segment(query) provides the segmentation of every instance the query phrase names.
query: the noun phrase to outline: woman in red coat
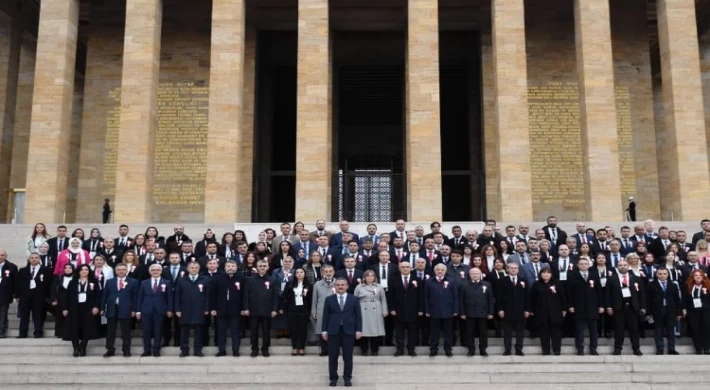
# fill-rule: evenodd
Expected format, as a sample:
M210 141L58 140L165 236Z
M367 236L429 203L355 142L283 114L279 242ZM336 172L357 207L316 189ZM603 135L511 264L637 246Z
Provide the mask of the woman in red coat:
M54 272L54 276L61 276L64 272L64 265L71 264L76 269L83 264L89 265L91 261L88 251L82 249L82 240L78 238L70 238L68 249L64 250L59 254L55 263Z

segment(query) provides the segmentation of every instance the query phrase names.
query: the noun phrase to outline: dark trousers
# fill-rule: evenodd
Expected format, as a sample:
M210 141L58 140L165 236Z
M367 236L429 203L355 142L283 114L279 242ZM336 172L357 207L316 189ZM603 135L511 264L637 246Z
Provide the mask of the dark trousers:
M404 334L406 330L407 336L407 350L414 353L417 342L416 322L408 322L402 321L397 318L396 317L394 321L395 329L396 345L397 351L402 352L404 351Z
M659 314L654 314L654 338L657 349L664 349L664 334L667 338L668 344L668 350L675 350L675 343L676 339L675 332L676 319L673 313L667 313L667 311L664 307L663 313Z
M467 335L467 321L462 319L458 317L453 318L452 322L454 327L454 332L458 331L458 336L460 340L461 346L466 346L469 339ZM456 343L456 337L454 337L454 346Z
M8 316L9 304L5 304L7 305L0 305L0 335L5 335L8 328Z
M79 349L80 350L86 350L88 345L88 339L80 339L82 340L77 339L76 340L72 340L72 345L75 350Z
M121 328L122 348L122 352L130 352L131 346L131 319L120 319L116 317L111 318L107 318L107 324L106 347L107 351L115 352L115 343L117 327L119 323Z
M44 303L36 304L29 302L27 307L20 309L20 319L19 332L22 337L28 334L30 317L31 315L34 327L34 336L43 335L44 331L43 331L45 315L44 310Z
M687 320L692 340L694 345L695 351L710 351L710 312L703 312L692 310L688 310L687 315Z
M479 349L481 352L486 351L488 344L488 333L487 327L488 321L485 317L483 318L466 318L466 330L468 339L466 344L462 344L467 346L469 351L471 352L475 351L475 339L477 334L479 338Z
M639 330L638 328L639 324L639 318L637 314L630 305L625 305L623 309L618 311L615 311L613 315L615 334L614 346L615 350L621 350L624 340L624 333L625 329L628 330L633 350L636 350L640 348Z
M452 318L431 318L430 325L431 325L430 334L430 351L436 353L438 350L440 334L443 329L444 335L444 349L447 353L452 350L454 336L452 326Z
M202 333L205 325L199 324L187 324L189 325L181 324L181 344L180 348L182 352L189 352L190 330L194 328L193 348L195 353L201 352L203 347L203 340Z
M254 353L259 350L259 345L258 341L259 337L259 332L261 329L262 337L262 351L267 351L270 346L271 317L267 316L250 316L249 319L250 333L251 349Z
M151 313L149 314L145 314L141 317L143 337L143 346L145 352L160 352L162 337L163 322L165 318L164 314Z
M328 336L327 346L329 359L329 377L330 381L338 381L338 360L341 348L342 349L344 364L344 371L343 376L344 380L349 381L352 379L353 362L353 353L355 337L354 335L345 335L342 325L338 334Z
M291 336L292 349L305 349L306 338L307 334L307 325L309 321L309 313L295 313L289 312L287 315L287 320L289 332Z
M515 348L516 352L522 352L523 348L523 341L525 325L525 320L512 320L502 319L503 330L504 336L504 349L507 353L511 351L511 346L512 342L513 332L515 332L515 339L516 337Z
M606 313L600 314L600 318L598 321L597 332L600 337L612 334L614 326L613 317L609 315L605 312Z
M227 329L229 329L232 345L232 352L239 352L240 343L241 339L240 334L240 317L239 313L234 315L225 315L216 317L216 332L218 351L221 352L226 352L226 345Z
M384 345L389 346L393 345L394 331L394 323L393 318L392 316L388 316L384 318L385 328Z
M55 337L57 337L62 338L63 336L65 317L63 316L61 307L58 305L54 307L55 332Z
M367 353L370 349L373 352L379 352L380 341L380 337L362 337L359 341L361 349L363 353Z
M537 323L538 334L541 344L543 354L549 354L551 346L553 352L558 353L561 351L561 329L563 325L562 323L549 323Z
M162 335L163 339L167 346L172 338L173 344L175 346L181 345L180 340L181 329L180 324L180 319L176 315L171 318L165 318L163 325L162 331Z
M578 351L584 351L584 334L585 330L588 330L590 337L590 351L596 351L598 344L598 320L576 318L575 321L576 332L575 333L575 346Z
M217 344L216 325L216 321L213 321L213 317L210 316L212 315L205 315L204 317L205 321L201 331L203 345L208 347L209 343L209 333L210 327L213 323L214 324L215 330L215 345Z
M430 340L430 318L425 316L419 316L417 319L416 335L417 334L418 345L423 346L428 345Z
M102 218L103 224L107 224L108 223L110 214L104 214L106 213L102 214Z

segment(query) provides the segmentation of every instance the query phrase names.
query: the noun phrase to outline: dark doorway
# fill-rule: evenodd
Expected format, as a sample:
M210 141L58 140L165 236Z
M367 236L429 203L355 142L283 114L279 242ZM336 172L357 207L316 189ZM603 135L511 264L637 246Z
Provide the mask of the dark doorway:
M260 31L257 40L255 127L255 147L254 162L255 166L253 202L253 222L278 222L295 220L296 127L297 70L296 66L297 38L296 32L272 31Z
M443 220L448 221L460 221L481 220L485 219L485 187L484 183L481 96L480 42L478 33L474 31L441 31L440 36L440 69L442 181Z
M334 141L333 220L346 219L352 221L390 221L406 217L405 184L403 175L404 155L404 54L405 43L404 32L348 32L334 32L333 47L333 127Z

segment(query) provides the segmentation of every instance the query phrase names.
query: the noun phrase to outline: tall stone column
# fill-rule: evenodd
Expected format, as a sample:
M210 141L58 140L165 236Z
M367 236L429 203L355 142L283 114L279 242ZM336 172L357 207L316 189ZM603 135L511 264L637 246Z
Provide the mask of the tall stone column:
M492 40L493 48L495 112L498 129L497 149L499 168L500 219L505 220L530 221L533 219L528 112L527 70L524 4L524 0L492 0Z
M587 219L594 221L621 221L623 216L616 109L614 75L611 35L609 0L574 0L577 69L580 105L580 122L584 160L584 175L588 188L586 194L586 209Z
M406 56L406 171L408 219L412 221L436 221L442 218L441 146L440 127L439 55L438 0L408 0L408 26Z
M664 133L666 142L660 149L658 166L665 165L668 173L660 178L661 192L666 194L662 210L664 216L673 213L674 219L681 220L694 220L707 212L707 207L710 202L710 178L707 149L698 41L694 0L658 0L657 6L659 39L662 74L663 114L665 121Z
M328 0L299 0L298 5L297 106L296 185L296 198L295 215L297 220L314 221L320 218L327 219L331 218L332 147L331 118L331 66Z
M162 17L162 0L127 0L122 79L121 86L121 110L120 117L116 180L116 193L114 209L114 220L118 223L143 223L151 221L153 204L152 193L155 136L158 124L157 119ZM140 143L135 140L145 140Z
M24 220L28 223L42 222L49 223L62 223L65 210L70 153L79 153L69 150L71 134L72 106L78 27L79 0L66 0L64 1L44 1L40 9L32 114L28 157L27 186Z
M238 222L252 222L252 216L253 181L254 155L255 93L256 71L256 29L252 27L247 26L245 37L245 51L244 68L242 122L241 143L240 147L242 160L240 168L241 168Z
M21 40L21 30L17 20L13 20L10 15L0 11L0 47L4 48L0 53L0 222L11 222L12 210L8 210L8 200L7 191L10 187L10 178L13 147L15 138L14 124L15 120L15 108L17 99Z
M241 183L242 159L241 141L242 135L244 66L245 52L245 7L244 0L214 0L212 11L211 53L209 93L209 115L207 143L207 169L205 187L205 221L222 223L237 222L240 212L240 187L246 184Z

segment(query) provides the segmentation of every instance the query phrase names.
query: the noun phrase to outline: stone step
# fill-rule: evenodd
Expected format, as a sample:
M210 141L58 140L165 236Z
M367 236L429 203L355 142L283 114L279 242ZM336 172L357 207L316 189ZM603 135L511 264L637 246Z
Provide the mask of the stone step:
M663 384L628 383L621 384L607 383L600 383L596 384L574 384L573 389L578 390L707 390L707 384L699 385L688 384L676 385L667 383ZM420 390L439 389L439 385L426 383L422 384L391 384L368 384L367 388L377 390ZM488 384L476 383L476 390L529 390L530 386L526 384L507 384L503 387L499 384ZM285 384L240 384L239 388L253 390L259 389L270 390L291 390L295 387L293 383ZM47 389L46 385L4 384L2 389L43 390ZM52 389L97 389L95 384L53 384ZM538 383L538 387L543 387L547 390L570 390L570 384L560 383ZM151 389L195 389L194 385L173 384L169 385L164 385L159 384L151 384ZM207 388L215 390L233 390L235 385L225 384L211 384L202 384L199 388ZM471 384L454 384L448 383L445 388L455 390L471 390ZM125 386L118 385L102 384L101 390L125 390ZM318 385L312 385L308 388L329 389L325 383ZM364 387L355 378L354 387ZM342 379L338 385L342 387Z

